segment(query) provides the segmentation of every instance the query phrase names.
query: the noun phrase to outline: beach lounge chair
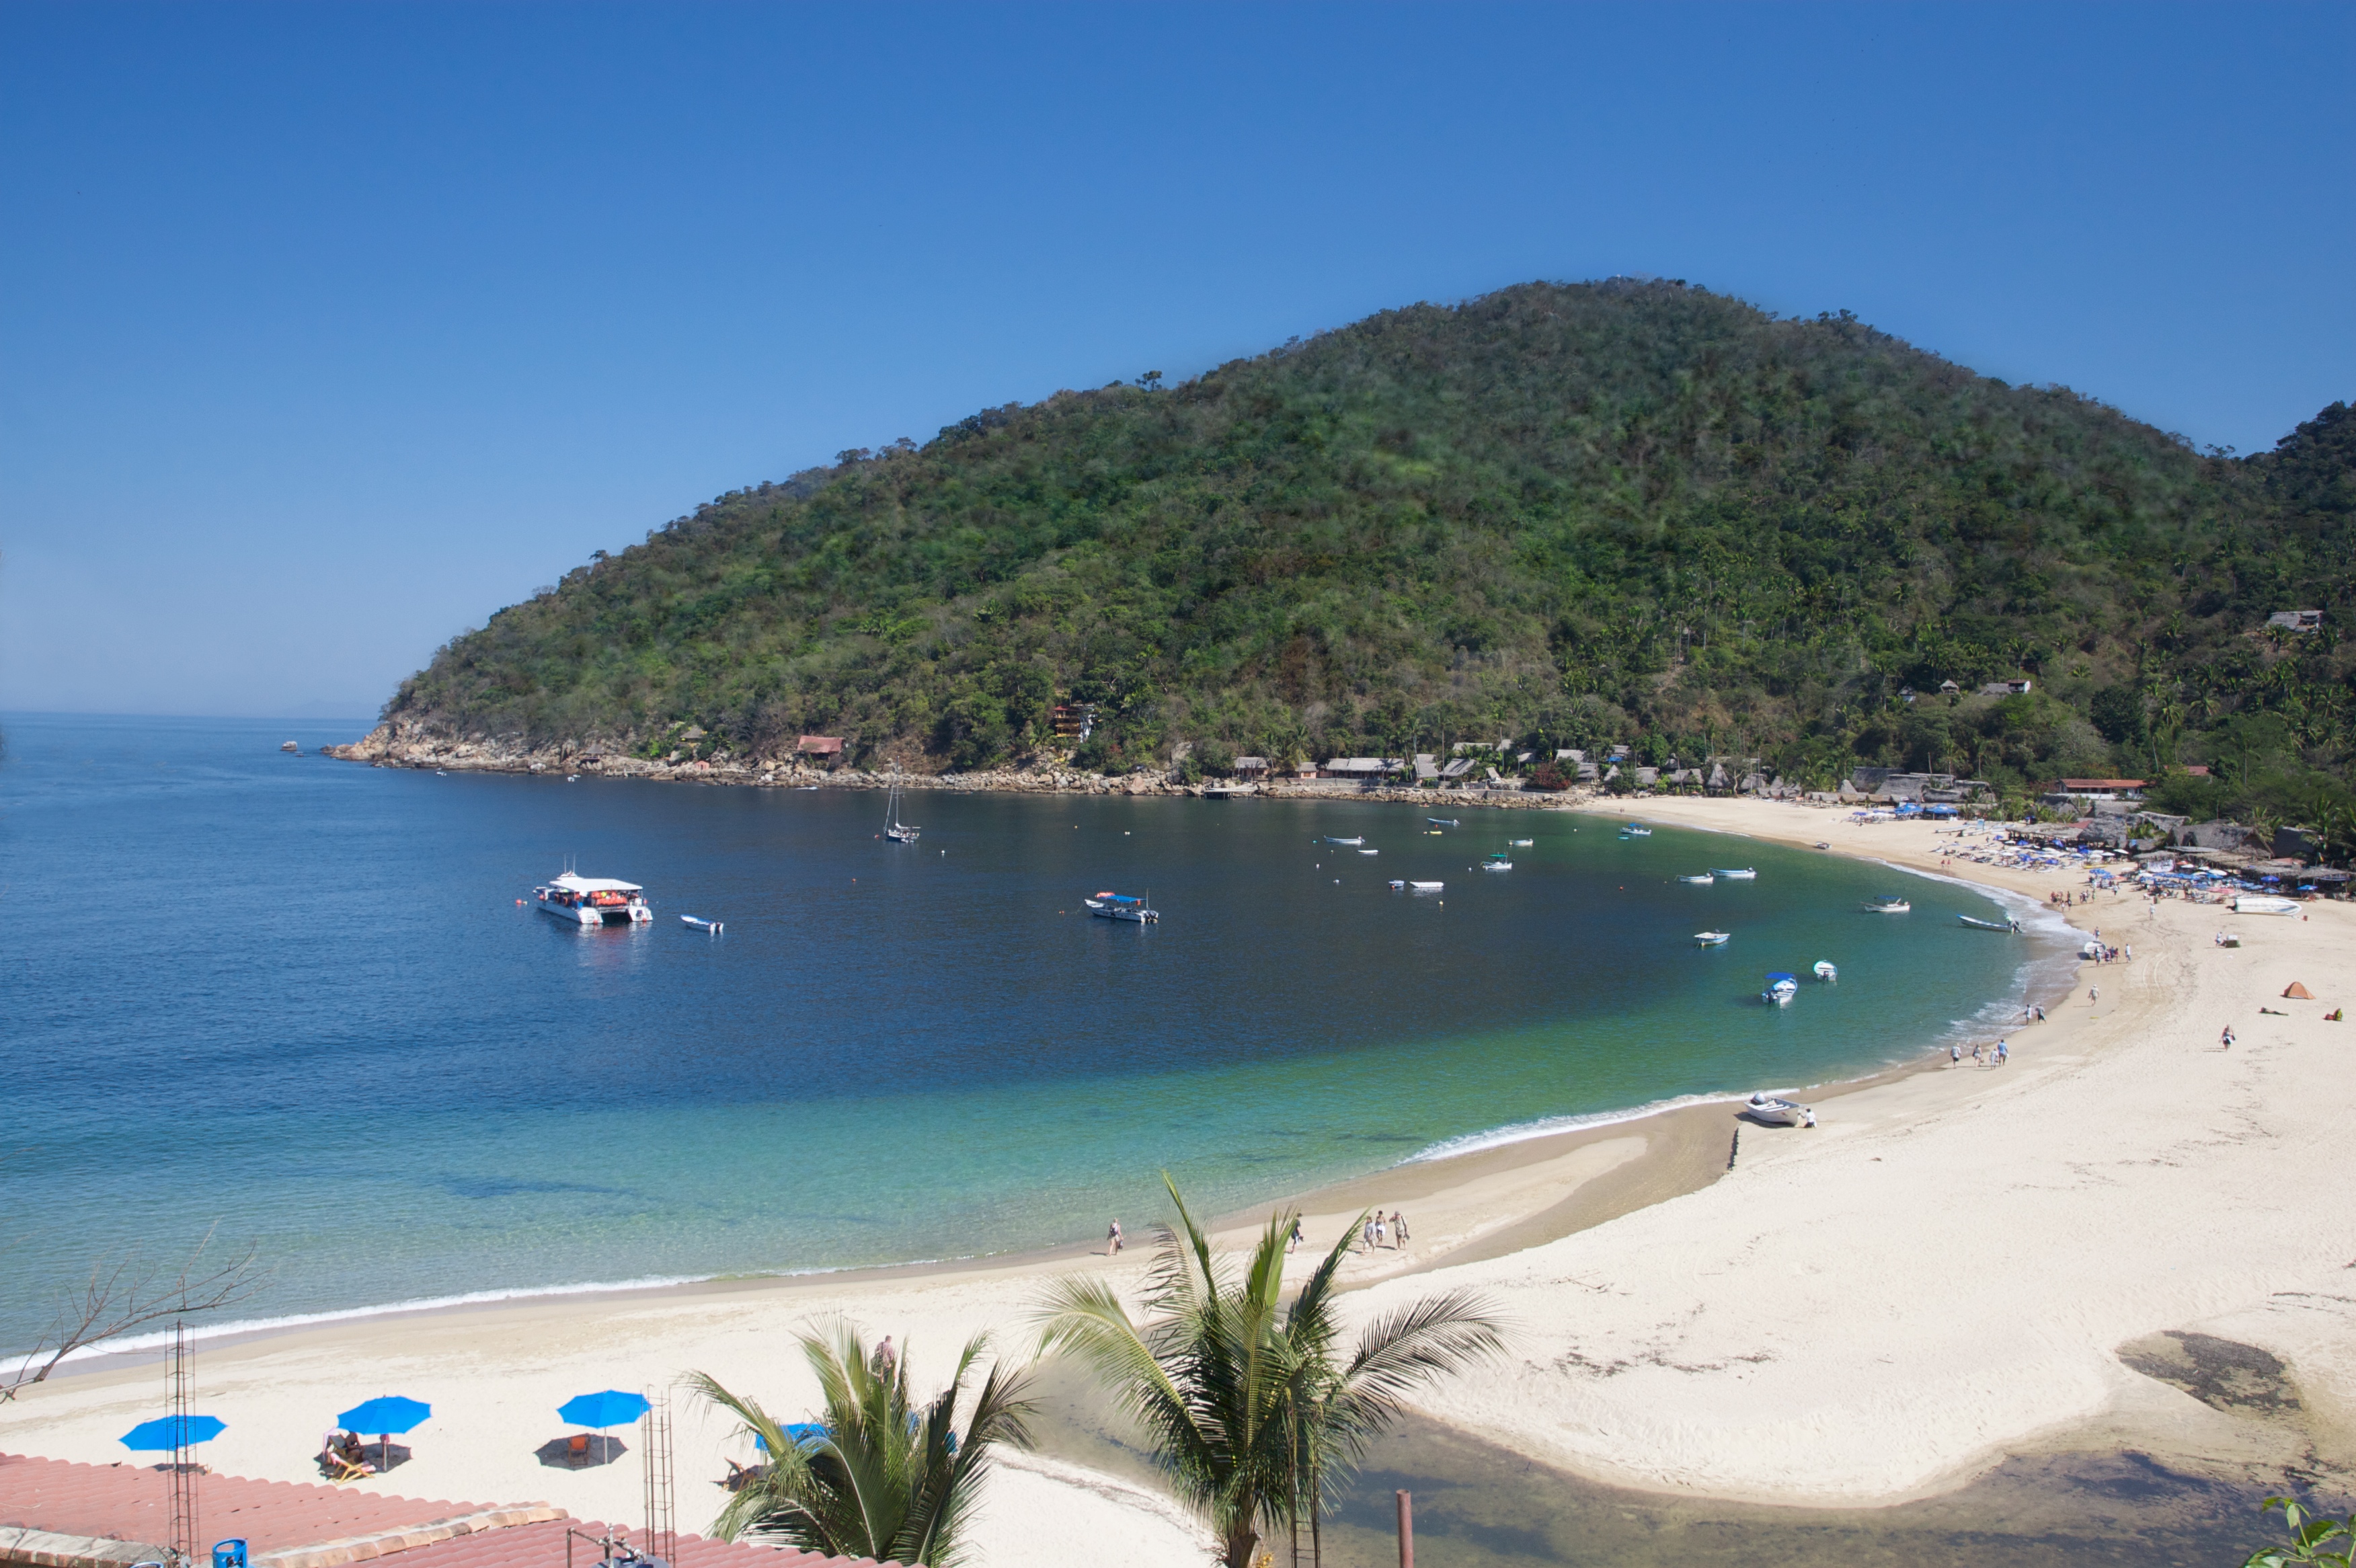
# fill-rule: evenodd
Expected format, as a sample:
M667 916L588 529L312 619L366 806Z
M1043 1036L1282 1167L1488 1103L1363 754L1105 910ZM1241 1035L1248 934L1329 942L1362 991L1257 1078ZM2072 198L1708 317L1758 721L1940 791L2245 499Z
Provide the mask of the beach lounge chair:
M586 1463L590 1453L590 1437L586 1434L574 1434L569 1440L567 1446L569 1462L576 1467Z
M342 1450L343 1432L329 1432L324 1435L318 1460L324 1474L333 1483L338 1485L363 1478L372 1473L372 1468L364 1462L352 1459Z

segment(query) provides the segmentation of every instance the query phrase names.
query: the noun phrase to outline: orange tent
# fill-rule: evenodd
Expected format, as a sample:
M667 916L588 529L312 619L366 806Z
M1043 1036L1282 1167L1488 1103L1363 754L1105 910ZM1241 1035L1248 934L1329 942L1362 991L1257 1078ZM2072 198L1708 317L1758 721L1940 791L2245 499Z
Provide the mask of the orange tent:
M2312 994L2300 983L2293 982L2282 994L2286 998L2313 1000Z

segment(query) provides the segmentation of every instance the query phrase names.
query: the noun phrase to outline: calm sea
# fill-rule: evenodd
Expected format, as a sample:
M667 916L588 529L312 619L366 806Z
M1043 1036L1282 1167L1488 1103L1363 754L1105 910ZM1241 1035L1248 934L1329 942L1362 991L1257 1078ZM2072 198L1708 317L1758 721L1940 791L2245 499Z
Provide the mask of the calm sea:
M310 754L364 725L16 716L0 775L0 1018L9 1109L0 1218L13 1244L0 1294L0 1348L21 1347L47 1323L56 1290L107 1251L173 1255L219 1224L220 1244L259 1247L273 1279L247 1316L275 1317L480 1293L947 1258L1090 1238L1152 1219L1163 1168L1212 1211L1461 1144L1684 1097L1818 1082L1875 1068L1999 1018L2058 942L1967 932L1953 916L1999 912L1966 888L1820 855L1667 828L1634 843L1582 816L1455 810L1464 825L1432 837L1415 806L916 794L919 847L882 840L883 797L375 770ZM584 932L518 903L565 864L648 885L655 924ZM1102 888L1150 894L1165 918L1151 929L1087 918L1081 897ZM1822 960L1841 972L1782 1011L1758 1002L1763 973ZM1675 873L1755 865L1757 881L1688 887ZM1505 875L1470 869L1510 837L1535 838ZM1863 915L1865 897L1903 888L1912 917ZM1390 877L1445 879L1440 897L1392 894ZM682 926L682 912L726 921L718 938ZM1735 933L1720 950L1692 944L1706 926ZM1362 834L1376 856L1317 841Z

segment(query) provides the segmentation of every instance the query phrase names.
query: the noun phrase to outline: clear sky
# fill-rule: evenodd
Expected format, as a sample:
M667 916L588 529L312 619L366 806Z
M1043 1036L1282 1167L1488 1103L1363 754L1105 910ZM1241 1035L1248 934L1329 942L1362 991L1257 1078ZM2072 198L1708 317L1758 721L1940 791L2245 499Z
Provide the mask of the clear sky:
M0 5L0 709L365 716L453 633L715 494L905 435L922 441L974 409L1160 370L1180 376L1393 305L1463 297L1531 277L1676 276L1790 314L1840 309L1992 375L2067 384L2203 444L2260 449L2356 385L2356 5Z

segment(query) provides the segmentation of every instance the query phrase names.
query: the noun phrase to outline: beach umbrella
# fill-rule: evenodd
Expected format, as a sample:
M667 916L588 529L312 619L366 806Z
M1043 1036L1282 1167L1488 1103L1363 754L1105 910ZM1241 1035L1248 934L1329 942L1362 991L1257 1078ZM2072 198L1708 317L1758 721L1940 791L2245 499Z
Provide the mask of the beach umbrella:
M168 1416L140 1423L119 1440L133 1451L168 1451L186 1445L210 1441L225 1429L225 1423L217 1418L207 1416Z
M561 1419L571 1424L602 1429L635 1422L650 1409L649 1402L640 1394L607 1390L596 1393L576 1396L559 1408L558 1413Z
M340 1427L357 1434L371 1430L380 1432L380 1468L389 1467L391 1461L390 1434L407 1432L432 1415L430 1404L400 1396L379 1396L341 1413L337 1419Z
M337 1416L339 1425L353 1432L378 1431L381 1434L406 1433L432 1415L431 1406L423 1402L399 1396L381 1396L364 1402Z

